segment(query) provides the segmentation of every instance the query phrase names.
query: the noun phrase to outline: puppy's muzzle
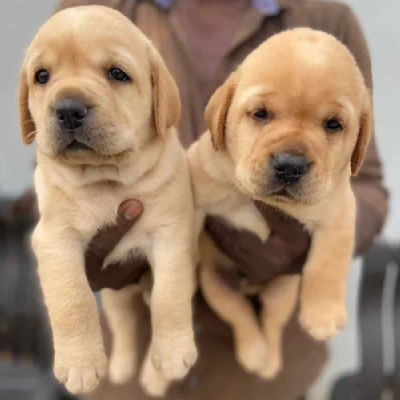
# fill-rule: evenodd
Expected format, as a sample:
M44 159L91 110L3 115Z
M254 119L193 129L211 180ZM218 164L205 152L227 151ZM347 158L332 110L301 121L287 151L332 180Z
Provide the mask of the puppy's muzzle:
M306 156L302 155L293 154L289 152L284 152L277 154L273 154L270 161L276 181L287 186L295 184L299 182L309 171L311 166L311 162Z
M78 98L66 98L59 101L55 104L54 110L56 119L59 127L62 133L70 136L76 135L78 129L82 127L85 123L87 119L88 112L88 108L82 100Z

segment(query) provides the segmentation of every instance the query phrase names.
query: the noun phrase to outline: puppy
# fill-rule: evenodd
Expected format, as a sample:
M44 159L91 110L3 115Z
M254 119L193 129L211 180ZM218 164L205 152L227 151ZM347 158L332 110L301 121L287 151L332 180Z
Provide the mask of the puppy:
M273 378L281 369L281 339L283 330L296 307L300 289L300 321L304 329L318 340L325 340L337 334L346 322L345 295L346 280L353 253L355 230L355 200L350 183L350 176L357 174L369 141L373 124L371 99L356 61L345 46L328 34L304 28L298 28L275 35L257 48L213 95L206 109L205 115L209 130L187 151L195 196L195 204L200 226L205 214L224 217L231 225L254 232L264 241L269 235L268 227L252 200L259 200L296 218L312 236L312 243L302 276L296 275L279 277L265 287L246 287L246 293L258 294L262 307L260 326L251 306L242 293L227 286L218 276L215 265L230 269L233 263L222 255L204 234L201 238L201 286L207 300L224 321L232 326L236 345L238 361L249 371L265 378Z
M194 363L197 356L193 333L191 300L194 290L194 260L193 201L186 155L178 140L176 128L180 115L180 102L177 88L161 57L142 33L119 12L100 6L70 8L53 16L40 30L27 51L20 78L19 106L23 141L27 144L37 141L37 166L35 172L35 184L40 214L40 220L33 234L32 243L38 262L38 270L52 328L55 354L54 375L73 393L90 392L106 372L106 361L95 299L89 287L85 274L84 255L90 241L98 230L115 223L119 204L128 199L139 199L144 205L145 213L104 262L104 268L128 258L147 257L151 265L153 276L150 304L153 330L151 348L152 361L163 379L180 379ZM136 288L128 288L119 292L107 290L103 293L104 306L114 338L111 372L115 380L122 380L134 372L134 338L135 318L129 303Z

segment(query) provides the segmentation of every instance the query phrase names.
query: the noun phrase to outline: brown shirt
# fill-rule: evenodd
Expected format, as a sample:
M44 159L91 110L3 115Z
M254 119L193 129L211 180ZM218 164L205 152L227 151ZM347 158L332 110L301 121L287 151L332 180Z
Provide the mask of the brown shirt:
M226 51L222 53L215 52L215 61L205 65L190 45L191 36L186 36L190 28L174 6L169 9L162 8L151 1L141 0L61 0L59 8L88 4L101 4L118 9L140 27L150 38L161 53L178 84L183 105L180 129L182 142L186 147L204 131L203 111L210 95L254 48L273 34L286 29L301 26L306 26L331 33L349 47L364 74L368 86L372 89L370 57L365 40L354 14L346 5L329 1L307 0L277 0L282 12L274 16L267 16L253 7L248 7L237 27L230 27L236 32L228 43ZM295 319L287 330L284 341L285 368L275 381L268 383L244 373L235 361L229 329L211 313L200 298L196 308L197 338L200 350L200 359L196 366L182 383L175 386L166 398L191 400L222 399L233 400L247 398L254 400L295 400L303 394L321 370L326 356L325 347L312 341L298 326ZM363 252L382 228L387 212L388 195L382 184L382 169L374 139L370 145L360 174L352 181L358 205L357 238L357 252ZM129 385L114 388L105 382L92 398L105 400L116 398L123 400L133 397L138 400L147 399L134 379ZM141 306L137 304L143 317L139 349L143 352L148 342L148 316Z

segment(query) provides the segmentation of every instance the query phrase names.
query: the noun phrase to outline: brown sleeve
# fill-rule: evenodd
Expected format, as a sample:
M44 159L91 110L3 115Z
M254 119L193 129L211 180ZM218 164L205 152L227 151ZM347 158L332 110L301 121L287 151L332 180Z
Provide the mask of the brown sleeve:
M374 134L367 151L362 167L358 176L353 178L352 182L357 204L356 245L356 253L359 254L365 251L380 232L385 222L388 211L388 193L383 184L383 172ZM347 6L343 6L343 12L338 22L339 30L338 38L342 40L353 54L364 76L367 85L372 92L373 87L370 56L366 40L356 17L351 9Z

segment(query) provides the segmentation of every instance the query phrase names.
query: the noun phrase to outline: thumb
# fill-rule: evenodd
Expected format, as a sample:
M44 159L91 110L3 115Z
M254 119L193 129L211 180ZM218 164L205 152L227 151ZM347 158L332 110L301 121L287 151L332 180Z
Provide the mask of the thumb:
M101 262L115 247L119 242L123 236L127 233L140 217L143 211L143 206L141 202L137 200L128 200L119 205L117 221L115 225L103 229L94 237L89 246L89 258L95 258L97 262Z
M118 211L118 215L119 219L118 223L120 223L124 224L131 221L136 222L137 220L141 215L143 211L143 206L141 202L135 199L131 199L133 200L128 200L120 204ZM132 223L128 225L132 226Z

